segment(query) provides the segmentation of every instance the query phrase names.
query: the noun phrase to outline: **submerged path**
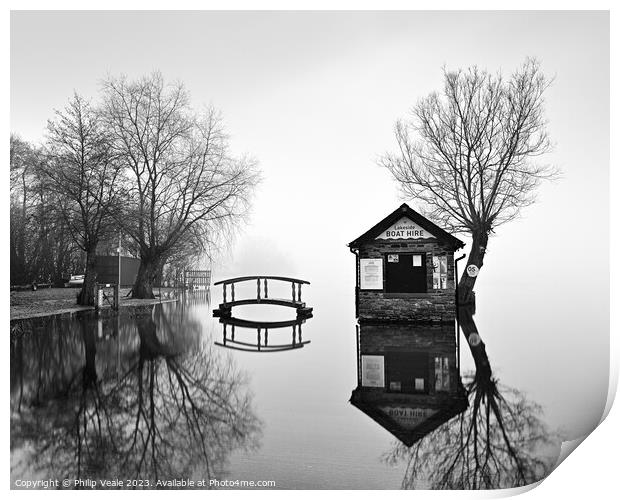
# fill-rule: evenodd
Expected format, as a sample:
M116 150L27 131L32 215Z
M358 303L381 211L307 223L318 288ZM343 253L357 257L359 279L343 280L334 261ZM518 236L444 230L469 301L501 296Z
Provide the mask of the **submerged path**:
M76 298L79 288L52 288L33 291L27 291L11 292L10 321L63 314L72 314L82 311L94 310L93 306L82 306L75 304ZM177 298L168 298L169 294L176 289L168 288L161 288L161 297L150 299L133 299L124 297L131 288L121 289L120 307L133 307L148 306L168 302L175 302Z

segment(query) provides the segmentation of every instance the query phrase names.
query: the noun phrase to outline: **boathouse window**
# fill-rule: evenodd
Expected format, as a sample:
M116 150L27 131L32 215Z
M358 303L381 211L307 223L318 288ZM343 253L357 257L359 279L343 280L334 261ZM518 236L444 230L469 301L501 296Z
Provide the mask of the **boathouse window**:
M435 357L435 391L448 391L450 387L450 378L449 361L448 357Z
M386 292L391 293L427 293L427 282L426 259L425 254L393 253L395 254L387 254L386 263Z
M386 369L387 387L390 392L415 393L428 393L429 365L429 359L427 353L411 352L391 352L386 354Z
M447 289L447 256L433 256L433 289Z

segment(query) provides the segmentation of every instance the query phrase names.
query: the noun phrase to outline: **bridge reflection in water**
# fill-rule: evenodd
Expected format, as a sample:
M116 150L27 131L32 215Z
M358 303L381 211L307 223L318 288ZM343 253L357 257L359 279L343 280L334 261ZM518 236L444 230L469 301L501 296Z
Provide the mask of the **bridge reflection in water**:
M308 281L295 278L272 276L247 276L218 281L213 285L222 285L223 302L213 311L213 317L219 317L223 327L222 342L214 342L219 346L249 352L277 352L300 349L311 342L302 340L302 325L305 321L313 316L313 308L308 306L302 300L301 289L303 284L310 285ZM244 305L261 305L287 307L295 309L297 315L294 319L282 321L258 321L243 319L232 316L232 308ZM270 287L269 283L291 283L291 299L269 297ZM240 299L235 293L235 284L256 282L256 297ZM282 332L291 328L290 342L282 343L283 337ZM274 344L274 335L270 340L270 332L276 331ZM230 286L230 301L226 294ZM249 342L254 337L255 341Z
M391 433L407 446L411 446L426 435L467 408L467 396L460 377L455 327L447 326L388 324L362 324L358 326L357 353L357 386L352 393L350 402Z
M306 319L296 319L288 321L268 322L251 321L230 317L219 319L223 326L223 333L222 342L214 342L218 346L250 352L278 352L302 348L311 342L302 340L302 325ZM283 342L283 332L287 329L291 330L290 342ZM274 330L281 330L276 333L275 344L273 333L270 341L270 333ZM252 343L248 340L255 335L256 340Z

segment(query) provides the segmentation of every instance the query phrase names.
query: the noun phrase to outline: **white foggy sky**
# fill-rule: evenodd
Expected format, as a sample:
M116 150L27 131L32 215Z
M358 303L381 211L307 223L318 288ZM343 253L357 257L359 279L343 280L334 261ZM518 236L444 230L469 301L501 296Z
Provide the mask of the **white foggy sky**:
M441 66L451 69L473 65L510 74L528 56L538 57L546 74L556 78L547 95L547 117L555 151L545 159L563 169L563 179L539 190L539 202L525 211L522 218L500 228L489 244L489 252L478 285L478 327L502 382L527 390L533 398L544 404L553 423L564 425L575 437L597 423L607 394L609 343L609 34L607 13L561 12L14 12L11 17L11 130L31 142L40 140L54 108L62 108L74 90L93 98L105 73L135 77L159 68L167 79L184 81L195 105L210 104L221 110L235 150L258 158L265 179L257 191L250 225L243 230L228 261L220 263L216 278L240 274L273 273L310 279L318 323L339 325L330 335L352 336L354 260L345 245L405 201L417 209L415 200L401 200L388 172L375 165L377 155L394 148L393 126L419 98L442 87Z

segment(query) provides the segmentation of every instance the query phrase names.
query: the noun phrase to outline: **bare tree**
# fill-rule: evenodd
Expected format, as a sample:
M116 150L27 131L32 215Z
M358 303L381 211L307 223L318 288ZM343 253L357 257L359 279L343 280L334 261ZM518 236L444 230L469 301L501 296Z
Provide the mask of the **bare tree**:
M47 188L44 172L45 156L40 148L30 144L11 133L10 144L10 276L11 284L20 285L33 282L60 282L65 272L72 272L74 267L79 267L82 260L81 253L70 238L64 221L56 216L55 210L58 205L58 195Z
M517 217L521 209L535 202L535 191L541 180L556 177L555 168L535 162L537 158L550 150L550 143L546 128L543 96L550 83L541 70L537 60L529 59L506 81L501 74L493 75L476 67L452 72L444 70L444 87L442 95L435 92L420 100L414 108L409 119L397 122L395 131L399 149L396 154L386 154L380 161L393 175L405 194L419 201L427 215L454 231L470 233L472 240L472 247L467 263L482 267L489 237L496 227ZM470 300L476 278L463 273L459 286L461 303Z
M430 433L410 448L398 443L384 458L390 463L405 461L407 466L402 486L407 489L426 487L437 489L486 489L509 488L527 485L542 479L551 472L562 439L559 433L551 431L542 418L542 408L516 389L501 386L493 374L484 343L478 339L472 341L471 336L478 333L472 314L472 306L460 308L461 325L474 359L476 368L466 385L469 405L465 411Z
M32 277L28 267L31 257L28 253L29 248L27 234L32 217L34 190L31 187L34 176L33 172L36 167L36 150L28 143L17 136L11 133L10 140L10 190L11 212L10 250L11 262L11 284L22 284Z
M550 473L554 463L554 452L559 451L559 438L551 432L541 418L541 407L527 399L523 393L514 389L499 386L495 380L484 380L484 384L492 383L494 389L491 393L478 385L478 376L466 385L470 403L467 410L432 432L409 448L398 442L384 458L390 464L406 462L406 469L402 484L403 489L431 488L436 489L489 489L510 488L528 485L544 478Z
M211 235L235 224L247 212L250 193L258 180L254 161L248 158L235 158L229 152L228 142L219 115L210 108L200 115L190 109L188 94L182 84L166 85L158 72L134 81L129 81L124 77L107 79L103 85L106 115L116 151L123 160L131 178L127 210L124 219L126 230L139 246L141 262L132 295L137 298L153 298L152 286L157 274L179 245L189 239L212 239Z
M85 313L67 324L66 318L49 317L21 322L11 336L11 445L13 451L11 473L15 478L41 474L62 477L88 477L92 479L134 478L151 480L149 487L156 488L156 480L197 476L206 479L222 476L232 451L255 449L259 442L262 424L255 414L246 376L236 366L233 359L204 342L201 323L185 314L185 304L180 302L157 305L153 310L127 317L110 338L98 338L98 323ZM32 335L42 323L47 327L49 335ZM114 319L103 327L105 332L116 323Z
M66 223L67 228L74 241L86 254L85 280L77 303L84 305L94 305L94 287L96 280L96 254L99 241L108 235L119 207L119 181L120 167L114 156L108 136L99 112L80 96L76 94L63 111L57 111L55 120L48 121L47 158L45 172L49 181L49 187L59 195L58 211Z

